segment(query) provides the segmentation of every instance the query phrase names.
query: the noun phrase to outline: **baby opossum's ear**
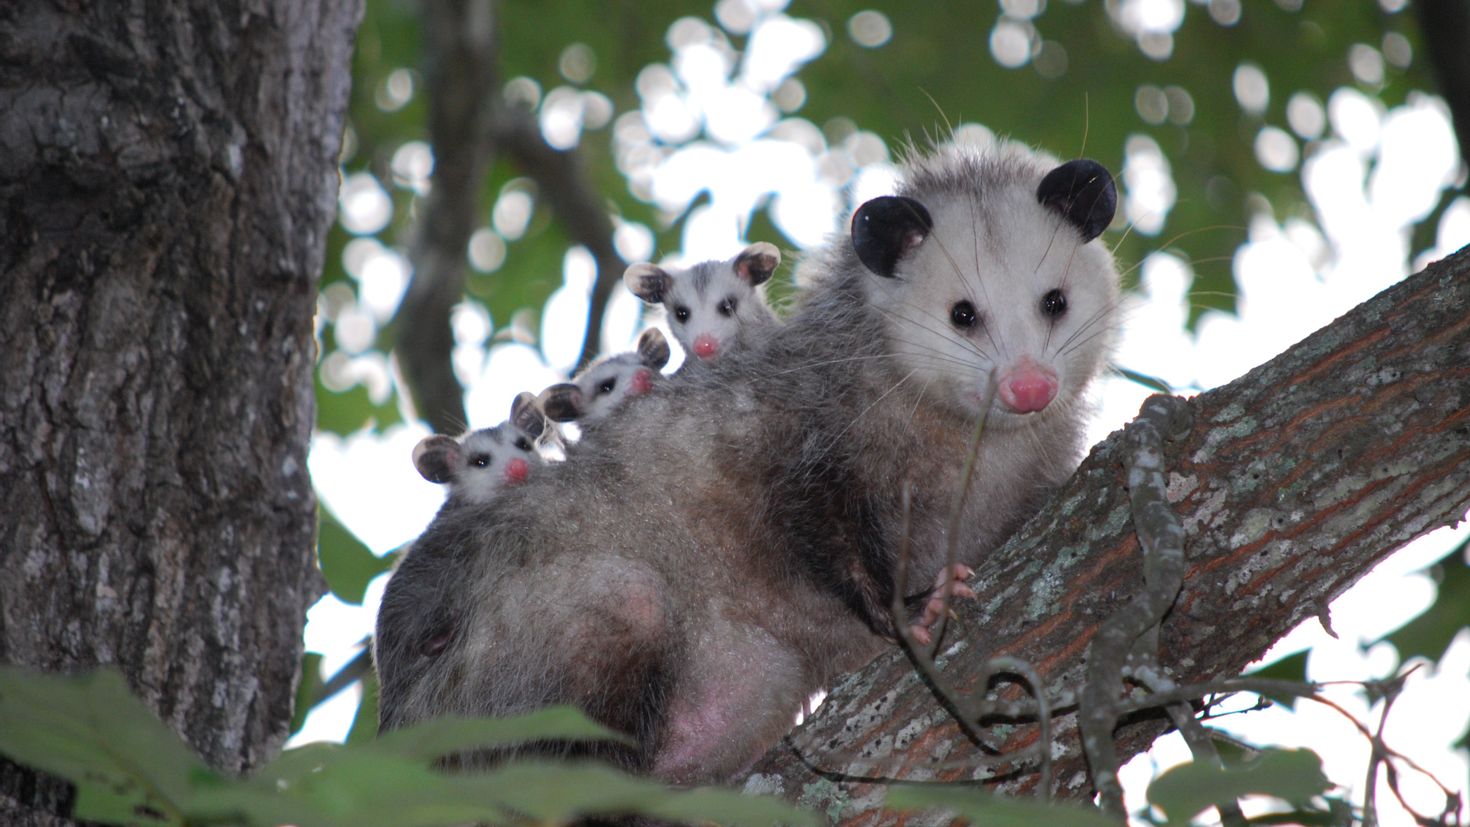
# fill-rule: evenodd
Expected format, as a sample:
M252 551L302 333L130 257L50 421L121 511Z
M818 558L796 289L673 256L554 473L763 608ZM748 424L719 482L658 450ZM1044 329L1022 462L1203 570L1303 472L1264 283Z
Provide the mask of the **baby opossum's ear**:
M545 428L545 417L537 401L536 396L528 392L521 392L513 400L510 419L512 426L535 439L541 436Z
M883 277L894 277L897 263L904 254L921 244L932 230L934 222L923 204L911 198L900 196L883 196L864 203L853 215L851 230L853 247L860 261L872 272Z
M560 383L551 386L542 391L538 400L546 416L554 421L562 422L573 421L580 418L585 411L582 390L574 384L570 383Z
M735 259L734 268L737 274L749 282L752 287L759 285L770 279L781 260L780 250L768 242L757 242L744 249Z
M456 468L461 464L460 445L455 439L442 435L434 435L422 439L413 449L413 463L423 478L432 483L441 484L452 482L457 474Z
M1117 194L1112 177L1106 168L1092 160L1082 159L1065 163L1048 173L1042 180L1037 189L1037 199L1042 205L1059 213L1080 231L1085 242L1096 238L1110 223L1116 211Z
M646 303L660 304L671 287L672 278L667 272L651 263L644 262L630 265L623 276L626 287Z
M660 370L666 365L671 355L670 348L666 339L660 330L656 328L649 328L642 333L637 341L636 350L640 363L655 370Z

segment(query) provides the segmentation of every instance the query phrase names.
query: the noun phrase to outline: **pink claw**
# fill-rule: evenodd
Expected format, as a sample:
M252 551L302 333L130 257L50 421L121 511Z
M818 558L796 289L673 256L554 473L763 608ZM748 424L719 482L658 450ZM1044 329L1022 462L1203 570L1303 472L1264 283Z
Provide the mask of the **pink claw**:
M974 591L965 581L974 575L973 569L963 564L958 563L941 570L919 621L910 626L910 633L917 642L927 646L933 641L929 628L936 624L942 615L948 608L948 601L945 595L945 584L949 581L949 599L963 598L972 599L976 596Z

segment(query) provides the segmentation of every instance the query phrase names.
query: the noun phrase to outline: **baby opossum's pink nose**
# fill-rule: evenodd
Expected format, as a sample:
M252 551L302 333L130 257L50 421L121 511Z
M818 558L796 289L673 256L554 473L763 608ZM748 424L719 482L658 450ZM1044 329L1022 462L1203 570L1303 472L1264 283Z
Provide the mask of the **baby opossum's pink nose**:
M508 482L513 484L524 482L528 475L530 468L529 464L525 459L519 458L513 458L506 465L505 475Z
M1048 368L1027 360L1011 370L1001 379L998 391L1002 401L1011 411L1018 413L1027 413L1039 411L1045 408L1055 396L1059 385L1055 372Z
M719 346L717 340L712 336L708 334L703 334L695 338L693 345L693 350L698 357L704 360L708 360L713 358L718 354Z
M631 381L631 392L635 395L640 395L648 393L652 389L653 377L652 371L647 369L639 369L633 375Z

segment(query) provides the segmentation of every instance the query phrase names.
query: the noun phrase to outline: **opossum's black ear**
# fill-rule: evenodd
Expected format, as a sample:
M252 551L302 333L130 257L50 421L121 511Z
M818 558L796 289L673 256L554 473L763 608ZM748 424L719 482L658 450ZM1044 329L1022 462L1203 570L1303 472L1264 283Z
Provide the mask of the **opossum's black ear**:
M512 426L535 439L539 438L545 430L545 417L538 404L536 396L528 392L521 392L513 400L510 419Z
M661 304L671 285L673 279L667 272L651 263L644 262L634 264L628 267L623 277L626 287L641 299L652 304Z
M655 370L660 370L666 365L671 355L669 346L665 337L658 328L649 328L642 333L637 341L636 350L640 363Z
M1038 186L1037 199L1044 206L1058 212L1070 223L1077 227L1086 242L1096 238L1111 222L1116 210L1117 196L1112 176L1105 167L1092 160L1082 159L1065 163L1048 173Z
M853 247L860 261L872 272L882 277L893 277L898 260L906 253L921 244L932 230L933 222L928 210L919 202L911 198L899 196L883 196L864 203L853 215L851 230Z
M757 242L744 249L735 259L734 268L737 274L754 286L761 284L770 279L781 261L780 251L772 244L765 242Z
M583 392L573 383L558 383L547 388L539 395L539 401L546 416L551 420L561 422L573 421L580 418L584 412Z
M434 435L422 439L415 447L413 453L413 463L423 478L432 483L443 484L454 480L461 456L460 445L455 439L442 435Z

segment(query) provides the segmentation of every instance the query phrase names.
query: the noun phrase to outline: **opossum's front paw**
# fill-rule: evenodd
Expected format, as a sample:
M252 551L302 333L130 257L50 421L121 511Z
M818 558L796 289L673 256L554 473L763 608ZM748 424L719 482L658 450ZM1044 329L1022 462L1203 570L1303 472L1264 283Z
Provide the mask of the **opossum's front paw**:
M909 630L913 639L923 645L929 645L932 641L931 627L935 625L947 610L950 598L975 598L975 593L966 582L974 573L971 568L963 564L956 563L941 570L917 622L910 625ZM952 581L948 588L948 595L945 594L947 582Z

